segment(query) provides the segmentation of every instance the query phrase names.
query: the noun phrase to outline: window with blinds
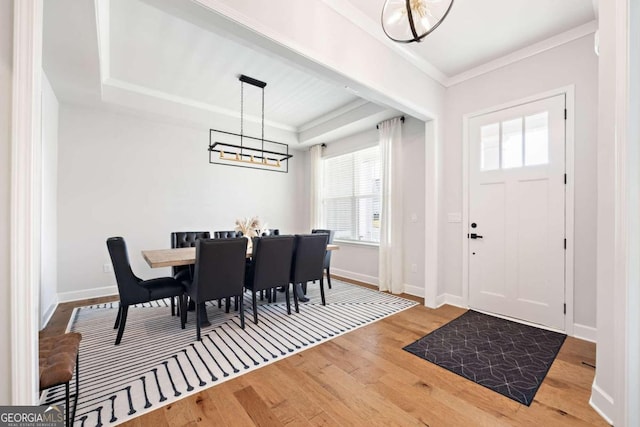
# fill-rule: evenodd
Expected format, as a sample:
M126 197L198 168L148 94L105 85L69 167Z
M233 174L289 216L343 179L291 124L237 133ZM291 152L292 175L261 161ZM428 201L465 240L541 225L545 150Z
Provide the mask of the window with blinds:
M335 230L335 239L373 243L378 243L380 239L380 218L381 198L380 161L379 148L375 146L366 149L330 158L323 160L323 174L324 178L323 197L324 216L327 228Z

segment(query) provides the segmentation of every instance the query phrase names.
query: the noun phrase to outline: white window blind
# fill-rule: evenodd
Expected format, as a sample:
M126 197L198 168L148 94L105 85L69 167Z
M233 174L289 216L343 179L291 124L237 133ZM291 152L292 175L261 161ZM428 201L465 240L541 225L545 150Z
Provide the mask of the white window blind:
M366 149L326 159L323 162L324 172L323 198L324 214L327 228L335 230L335 239L342 240L378 243L380 239L380 163L379 148L376 146Z

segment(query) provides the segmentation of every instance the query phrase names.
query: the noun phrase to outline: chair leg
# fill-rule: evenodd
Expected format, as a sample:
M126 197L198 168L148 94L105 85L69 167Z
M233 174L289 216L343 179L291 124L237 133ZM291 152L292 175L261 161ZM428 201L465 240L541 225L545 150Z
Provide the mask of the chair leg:
M119 345L121 341L125 326L128 312L128 306L123 306L121 310L120 321L119 327L116 340L115 345Z
M242 293L240 296L236 298L237 302L239 299L239 309L240 315L241 329L245 329L244 307L244 298Z
M307 282L303 282L302 285L302 289L304 294L306 295L307 291Z
M320 278L320 283L321 297L322 305L324 306L326 305L324 288L323 281L323 277Z
M330 268L329 265L326 269L326 275L328 284L328 288L331 289L332 289L330 273Z
M276 303L277 301L277 288L273 288L269 290L270 294L272 294L273 303Z
M299 313L299 306L297 293L295 289L295 284L293 284L293 296L295 312L298 313Z
M176 307L175 301L175 297L170 297L171 303L171 316L175 316L175 305Z
M225 300L225 312L228 313L229 313L230 309L230 299L228 296Z
M264 292L262 289L260 292L260 300L263 301L264 299Z
M218 299L218 308L221 308L222 306L222 299Z
M187 316L187 297L188 296L184 295L180 297L180 311L181 329L185 329L185 327Z
M196 304L196 319L197 337L197 341L201 341L201 335L200 320L200 316L201 304L197 303L199 304Z
M285 297L287 310L287 314L290 315L291 315L291 310L290 297L289 286L288 284L285 288Z
M118 329L121 317L122 310L122 306L120 303L119 307L114 326L113 330L114 329Z
M252 303L253 311L254 323L258 325L257 307L256 293L254 290L252 293Z
M234 311L238 311L239 307L239 298L240 297L236 296L234 298Z

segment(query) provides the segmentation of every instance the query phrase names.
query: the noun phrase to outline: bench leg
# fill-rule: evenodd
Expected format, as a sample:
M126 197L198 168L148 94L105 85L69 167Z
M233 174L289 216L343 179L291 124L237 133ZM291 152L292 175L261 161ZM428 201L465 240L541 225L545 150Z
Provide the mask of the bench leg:
M65 423L66 427L70 427L71 425L70 414L70 410L69 406L70 402L70 389L69 382L65 383Z
M76 413L78 399L79 393L79 350L76 356L75 382L75 386L76 390L75 389L74 404L71 418L71 422L70 426L72 426L74 422Z

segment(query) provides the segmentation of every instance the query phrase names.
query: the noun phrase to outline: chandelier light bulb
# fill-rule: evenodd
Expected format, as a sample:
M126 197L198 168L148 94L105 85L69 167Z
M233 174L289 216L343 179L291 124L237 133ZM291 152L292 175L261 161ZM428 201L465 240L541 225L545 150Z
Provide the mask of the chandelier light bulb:
M453 0L386 0L383 7L381 19L383 30L388 37L394 41L407 43L412 42L418 42L437 28L447 15L453 4Z

